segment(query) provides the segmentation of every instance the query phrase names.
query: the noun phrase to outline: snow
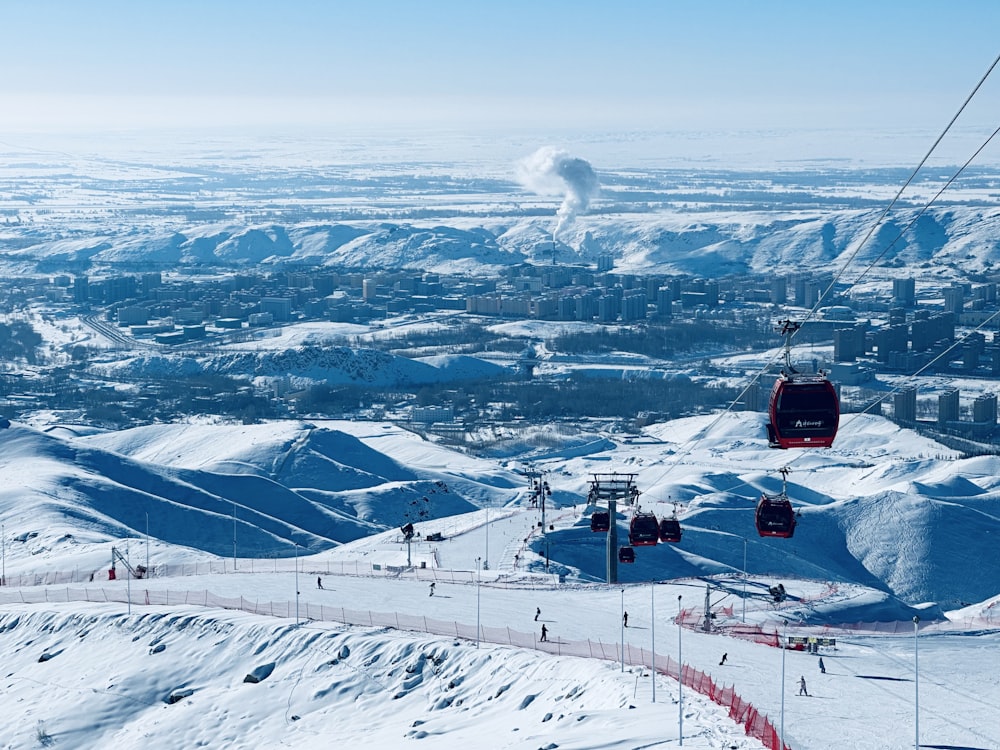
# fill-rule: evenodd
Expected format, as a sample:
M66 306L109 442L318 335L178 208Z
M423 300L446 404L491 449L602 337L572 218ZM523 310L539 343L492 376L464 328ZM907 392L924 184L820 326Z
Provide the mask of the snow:
M1000 684L996 672L1000 590L1000 458L967 458L877 416L845 416L834 449L790 452L767 449L761 415L700 416L652 426L639 436L615 434L601 424L498 427L481 455L451 449L391 424L321 420L242 425L193 421L105 433L40 413L0 431L0 516L4 585L0 590L0 649L4 658L2 748L322 747L364 741L373 748L636 748L681 746L700 748L760 748L719 706L685 688L667 676L591 654L654 648L728 684L783 729L790 748L1000 748ZM704 277L843 264L899 185L899 166L927 147L928 134L768 133L784 161L759 148L761 134L721 132L560 134L568 151L539 152L587 168L550 189L518 185L515 165L537 146L535 136L325 135L322 139L209 137L116 134L102 143L32 134L20 145L1 144L0 173L11 186L0 231L7 275L24 278L66 265L96 277L125 268L254 268L264 273L311 264L354 268L507 275L521 263L589 264L610 253L618 273L686 273ZM451 325L449 313L363 325L308 323L276 329L205 358L144 353L104 365L108 374L181 378L201 370L310 382L435 383L500 373L513 356L401 358L362 348L368 341ZM855 286L855 293L883 291L894 273L932 282L990 272L1000 255L995 165L973 168L893 246L878 280ZM682 519L683 543L640 550L615 586L604 584L604 536L590 532L584 496L593 473L635 473L643 509ZM883 250L953 172L936 156L856 261L864 265ZM72 346L117 348L84 318L31 313L52 362L67 362ZM801 521L793 540L759 539L751 515L759 493L778 491L784 466ZM734 637L743 620L766 634L836 637L820 674L815 656ZM603 378L650 370L642 357L605 357L574 363ZM508 320L492 330L537 339L594 325ZM525 470L543 471L553 490L544 519L527 501ZM114 550L151 569L152 578L107 580ZM533 342L542 372L555 372L569 363ZM842 168L865 142L879 144L862 171ZM959 164L980 138L968 130L949 159ZM917 648L920 656L920 738L914 739ZM710 633L698 629L706 596L715 615ZM977 394L991 386L971 380L948 382ZM767 590L779 581L791 596L776 603ZM419 534L408 546L399 527L411 521ZM762 354L726 358L756 369ZM798 677L807 677L811 696L796 696ZM550 631L549 645L537 643L540 623Z
M682 134L630 134L619 142L609 133L570 136L565 150L508 136L476 141L475 156L462 158L455 134L384 140L371 133L365 148L330 137L278 140L180 135L152 144L148 132L141 141L123 135L106 143L39 150L0 142L1 175L17 188L6 202L0 237L5 242L4 267L12 273L47 273L72 261L76 270L101 275L116 267L258 268L265 271L306 265L356 269L501 275L526 262L596 265L601 255L612 255L619 273L678 273L714 277L732 272L757 273L818 263L840 265L848 260L901 183L899 161L882 167L884 157L858 164L787 160L715 167L716 154L694 167L673 148L687 138ZM990 270L997 261L996 167L983 156L920 218L916 211L942 187L958 161L934 162L913 181L868 248L857 257L859 268L884 250L886 272L946 277ZM533 150L536 178L524 181L524 163ZM650 137L667 163L641 148ZM889 251L888 245L904 227L907 232ZM434 156L415 154L431 146Z
M881 209L790 211L772 210L765 213L752 206L743 211L709 210L692 223L689 212L669 205L653 211L618 206L602 210L598 204L591 215L578 215L561 232L555 250L560 262L596 265L600 254L613 254L618 273L670 273L709 277L769 272L776 268L842 266L850 259L862 267L881 254L905 228L904 237L882 261L908 268L933 267L937 273L950 266L970 271L988 271L1000 258L994 241L1000 214L995 205L931 207L915 224L917 208L901 208L855 260L852 255L879 215ZM44 260L48 263L143 264L210 264L245 267L309 263L334 268L405 269L450 274L496 274L526 262L542 263L551 258L553 217L468 218L464 209L456 206L446 220L362 221L321 226L297 224L290 218L285 224L181 224L122 227L118 233L102 226L99 236L82 239L48 238L36 227L9 254L8 263Z
M0 497L7 588L0 590L0 643L5 659L4 703L17 709L0 734L0 747L322 747L363 737L370 746L621 748L678 745L678 685L664 674L652 679L648 669L617 662L618 644L677 658L730 687L783 728L790 748L906 748L914 745L914 645L919 648L920 744L980 749L1000 747L1000 684L987 654L998 647L998 571L992 543L1000 532L996 457L958 458L948 450L878 417L864 416L844 425L833 449L780 453L767 449L759 414L694 417L651 427L639 439L547 431L546 449L492 459L461 454L389 424L361 422L277 422L259 425L176 424L94 434L14 425L0 434L5 485ZM677 502L684 541L639 549L635 565L620 565L621 585L604 585L603 535L590 533L584 494L594 471L636 473L643 509L667 515ZM684 688L684 746L758 748L723 708ZM769 541L752 533L755 495L781 486L775 469L790 463L789 492L802 514L795 538ZM834 637L837 646L821 648L827 674L819 673L816 656L732 637L743 621L770 634ZM153 569L153 578L107 581L112 545ZM544 525L519 473L529 462L553 487ZM559 655L588 642L611 654L609 659ZM707 589L715 617L713 633L698 629ZM408 549L398 528L410 518L419 533ZM790 596L777 605L766 590L780 580ZM806 677L811 697L796 696L799 676ZM541 622L549 629L549 645L536 641ZM232 609L260 610L273 601L277 616ZM679 604L690 627L676 627ZM475 643L477 620L488 638ZM358 624L401 621L406 627Z

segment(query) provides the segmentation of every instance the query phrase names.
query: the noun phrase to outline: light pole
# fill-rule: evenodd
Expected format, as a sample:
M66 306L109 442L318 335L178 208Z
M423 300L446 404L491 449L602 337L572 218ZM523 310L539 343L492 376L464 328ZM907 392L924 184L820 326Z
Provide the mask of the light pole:
M655 639L655 581L650 581L651 586L650 590L651 598L651 652L652 666L651 670L652 688L652 702L655 703L656 699L656 662Z
M679 693L678 707L679 745L683 746L683 671L682 648L682 595L678 595L678 615L677 619L678 631L678 685Z
M620 653L621 661L621 672L624 673L624 632L625 626L624 611L624 597L625 589L621 588L621 611L620 615L621 631L621 649Z
M295 600L296 620L296 624L299 625L299 595L300 595L298 579L298 551L299 545L295 543Z
M914 645L915 693L914 695L915 699L915 750L919 750L919 678L918 655L918 630L919 616L913 616L914 632Z
M233 547L234 551L233 555L234 561L234 573L237 567L237 530L236 507L235 500L232 504L233 528Z
M126 564L127 595L128 601L128 615L131 616L131 603L130 584L132 575L131 574L131 567L129 561L129 551L128 542L127 539L125 544L126 554L125 560Z
M147 576L149 569L149 525L148 512L145 513L146 527L146 564Z
M547 483L542 483L541 476L538 481L538 490L540 495L541 507L541 511L542 531L543 535L547 534L546 518L545 517L546 508L545 504ZM544 476L543 472L542 476Z
M477 607L477 636L476 640L477 646L477 650L480 646L480 577L481 579L480 566L481 558L477 557L476 561L477 565L476 593Z
M0 524L0 557L2 557L2 571L0 571L0 585L6 585L5 566L5 527Z
M742 607L742 622L745 623L746 607L746 594L747 572L747 538L743 537L744 547L743 570L743 584Z
M783 621L782 635L778 645L781 650L781 689L780 712L780 724L779 743L782 748L784 747L784 715L785 693L785 655L787 639L786 637L787 621Z
M489 569L488 560L489 538L489 507L487 504L486 509L485 536L485 553L483 559L483 569Z

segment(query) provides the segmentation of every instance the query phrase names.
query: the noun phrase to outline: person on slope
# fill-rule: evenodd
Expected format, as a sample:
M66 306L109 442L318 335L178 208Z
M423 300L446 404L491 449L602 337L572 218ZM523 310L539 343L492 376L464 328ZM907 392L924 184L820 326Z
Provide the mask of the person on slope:
M540 640L543 641L547 641L547 628L544 622L541 628L541 636Z
M804 675L800 677L799 686L799 691L798 696L809 696L806 685L806 681Z

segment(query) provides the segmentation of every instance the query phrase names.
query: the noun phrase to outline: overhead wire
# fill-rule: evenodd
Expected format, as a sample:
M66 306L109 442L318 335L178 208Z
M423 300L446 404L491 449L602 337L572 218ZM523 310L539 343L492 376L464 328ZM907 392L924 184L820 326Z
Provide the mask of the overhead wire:
M873 260L863 272L851 283L852 287L861 281L877 264L885 255L905 234L919 219L958 178L1000 132L999 126L944 184L925 205L918 210L911 219Z
M963 164L897 234L883 250L852 283L852 286L860 282L931 206L978 156L1000 132L998 126ZM905 377L909 379L916 378L931 368L947 355L963 344L967 339L1000 316L1000 309L959 338L929 361L912 373ZM849 425L861 414L867 413L903 388L900 384L867 405L863 411L851 416L843 426ZM799 459L801 454L785 464L790 465Z
M953 126L1000 62L999 53L923 157L856 247L801 322L806 323L814 317L841 278L870 240ZM715 427L750 391L768 371L781 353L783 347L779 347L766 360L736 397L713 420L685 442L655 481L662 481ZM999 126L975 151L901 230L897 235L872 261L850 285L849 289L861 281L912 226L957 179L1000 132ZM971 335L998 316L998 312L961 338L920 369L908 377L916 377L962 343ZM900 389L898 387L867 407L864 413ZM801 325L787 334L791 339L801 329ZM786 467L798 460L799 456L781 464Z
M1000 53L992 63L928 150L890 202L881 213L861 241L848 257L838 272L801 323L808 322L818 311L837 283L867 244L886 217L899 201L902 195L918 174L987 79L1000 62ZM966 163L946 185L950 185L970 162ZM940 192L930 201L932 202L939 196ZM976 151L977 155L986 144ZM875 264L871 263L868 270ZM930 202L924 209L930 206Z
M980 146L974 153L903 229L897 235L882 252L862 273L852 284L856 284L869 273L878 261L908 230L930 206L957 178L962 172L1000 132L999 126ZM728 407L724 410L708 425L687 442L683 453L674 454L679 457L655 481L661 481L680 460L685 455L689 454L700 440L732 409L762 376L777 356L775 354L754 376L751 381ZM936 364L947 355L963 344L966 340L1000 316L1000 309L961 336L928 362L905 378L909 379L918 377ZM849 425L859 416L867 413L890 397L902 390L904 386L898 385L867 405L863 411L849 416L843 427ZM789 467L806 455L800 454L790 460L781 462L783 467ZM731 491L742 486L750 486L747 481L728 489Z

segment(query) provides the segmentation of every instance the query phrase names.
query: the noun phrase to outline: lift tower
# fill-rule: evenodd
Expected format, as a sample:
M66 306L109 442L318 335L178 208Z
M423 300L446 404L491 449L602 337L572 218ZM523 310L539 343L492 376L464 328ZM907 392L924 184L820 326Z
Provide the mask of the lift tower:
M636 499L639 493L635 484L635 474L613 474L594 474L588 498L591 502L596 504L607 503L610 525L607 537L606 554L606 579L609 584L618 583L618 561L617 504L620 500L630 506Z

